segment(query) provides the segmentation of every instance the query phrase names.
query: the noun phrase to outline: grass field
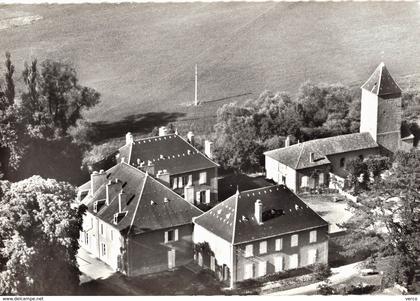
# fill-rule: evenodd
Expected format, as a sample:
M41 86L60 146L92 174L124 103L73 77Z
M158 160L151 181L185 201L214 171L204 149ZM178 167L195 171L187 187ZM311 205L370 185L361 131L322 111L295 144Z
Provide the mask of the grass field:
M293 95L301 83L307 80L315 82L340 82L353 86L361 86L381 60L385 62L396 79L406 85L411 81L417 82L420 70L420 4L414 3L200 3L178 4L144 4L16 5L0 5L0 19L31 15L43 17L29 25L7 28L0 31L0 52L11 51L19 75L24 62L34 57L58 59L74 63L82 83L95 88L102 94L102 103L86 115L90 120L99 122L104 130L114 129L113 136L120 136L129 130L135 132L145 132L154 126L177 120L190 128L200 132L208 130L216 111L223 103L255 97L265 89L289 91ZM205 103L197 108L186 105L192 101L194 93L193 69L196 62L199 66L199 98Z

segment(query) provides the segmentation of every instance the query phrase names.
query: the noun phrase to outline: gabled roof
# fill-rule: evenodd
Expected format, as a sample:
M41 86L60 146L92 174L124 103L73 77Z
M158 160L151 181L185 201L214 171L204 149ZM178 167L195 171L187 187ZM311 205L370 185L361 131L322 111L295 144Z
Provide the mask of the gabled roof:
M400 97L402 92L400 88L390 74L383 61L375 70L368 80L364 84L361 88L369 91L383 98L387 98Z
M217 167L218 165L177 134L171 134L167 135L141 139L133 142L120 148L119 163L123 156L129 164L137 166L138 159L146 164L150 159L155 167L155 171L166 169L170 174L178 174L198 170Z
M301 231L307 229L328 226L328 223L324 220L310 208L295 194L283 185L277 185L241 192L230 197L215 207L195 219L194 223L203 227L225 240L234 244L238 244L284 234ZM254 207L257 200L262 201L263 211L263 215L268 217L263 219L263 224L258 224L255 219L254 212ZM272 210L279 212L283 212L283 214L275 216L269 216Z
M157 180L140 170L125 163L120 163L106 171L107 181L107 183L99 187L93 196L88 196L83 200L83 204L87 205L88 211L107 223L112 225L123 233L138 234L150 231L167 228L184 224L191 223L193 217L200 215L202 211L189 203L177 194ZM117 180L122 185L124 193L127 195L127 203L120 211L128 213L115 225L113 222L114 214L119 212L119 208L118 195L121 190L109 189L110 201L109 205L104 204L97 213L94 212L93 205L95 201L106 199L106 185L109 181L114 182Z
M377 148L378 145L369 133L356 133L352 134L342 135L326 138L312 140L282 148L277 149L265 152L265 155L271 158L296 170L320 166L331 163L327 156L331 155L366 149ZM314 162L310 162L310 153L314 153Z

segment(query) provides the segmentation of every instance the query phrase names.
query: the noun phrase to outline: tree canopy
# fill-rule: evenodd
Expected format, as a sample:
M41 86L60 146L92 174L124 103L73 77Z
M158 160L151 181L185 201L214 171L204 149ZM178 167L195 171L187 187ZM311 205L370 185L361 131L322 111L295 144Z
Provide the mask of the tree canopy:
M274 93L267 91L263 92L258 98L249 100L242 104L233 103L224 105L217 111L217 121L215 125L215 154L218 161L223 167L243 171L258 170L263 164L263 152L272 149L283 146L285 137L290 134L294 143L298 140L306 140L348 133L358 130L357 113L360 109L360 103L354 103L351 92L348 88L342 85L317 85L307 82L301 86L295 98L290 97L286 92Z
M14 183L4 181L0 182L0 294L37 295L63 295L70 294L79 283L79 272L76 260L76 254L79 247L78 240L82 222L82 210L71 208L71 203L75 198L75 188L69 184L50 179L46 180L38 176L34 176L28 179Z
M420 243L418 239L420 235L420 226L419 222L420 212L420 150L413 150L409 153L397 153L395 161L388 177L377 177L369 189L361 194L359 202L349 202L349 208L354 214L352 219L342 225L347 229L349 234L344 253L348 255L352 255L357 252L365 252L377 257L392 256L393 262L386 275L393 281L408 286L413 283L418 256L420 252Z

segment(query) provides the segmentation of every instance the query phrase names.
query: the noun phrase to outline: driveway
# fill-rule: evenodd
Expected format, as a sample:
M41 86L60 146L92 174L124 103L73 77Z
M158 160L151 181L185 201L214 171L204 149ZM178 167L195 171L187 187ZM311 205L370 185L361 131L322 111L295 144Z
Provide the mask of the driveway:
M353 215L350 211L346 210L347 206L346 201L334 202L333 199L336 195L328 194L323 195L299 195L300 198L312 209L317 213L330 224L329 229L329 233L334 233L344 231L337 224L345 222L349 220ZM340 198L344 198L342 196L338 195Z
M91 254L82 248L80 248L77 255L77 261L79 265L79 270L83 273L80 277L80 283L88 282L92 280L105 279L110 277L117 272L114 272L108 265L96 258Z
M335 285L343 283L355 277L358 277L360 272L359 266L360 266L362 262L354 263L336 268L331 268L332 276L329 278L332 284ZM288 296L293 295L311 295L316 294L318 290L318 285L324 282L319 282L308 285L288 290L267 294L275 296L278 295L284 295Z

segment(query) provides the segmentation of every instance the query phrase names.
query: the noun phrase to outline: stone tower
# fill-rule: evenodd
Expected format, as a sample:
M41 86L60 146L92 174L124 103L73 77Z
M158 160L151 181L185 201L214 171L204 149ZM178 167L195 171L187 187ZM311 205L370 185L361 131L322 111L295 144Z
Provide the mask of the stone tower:
M400 148L401 140L400 132L402 111L401 106L401 90L397 84L391 76L384 63L381 63L362 87L360 132L369 132L377 143L389 151L394 152Z

